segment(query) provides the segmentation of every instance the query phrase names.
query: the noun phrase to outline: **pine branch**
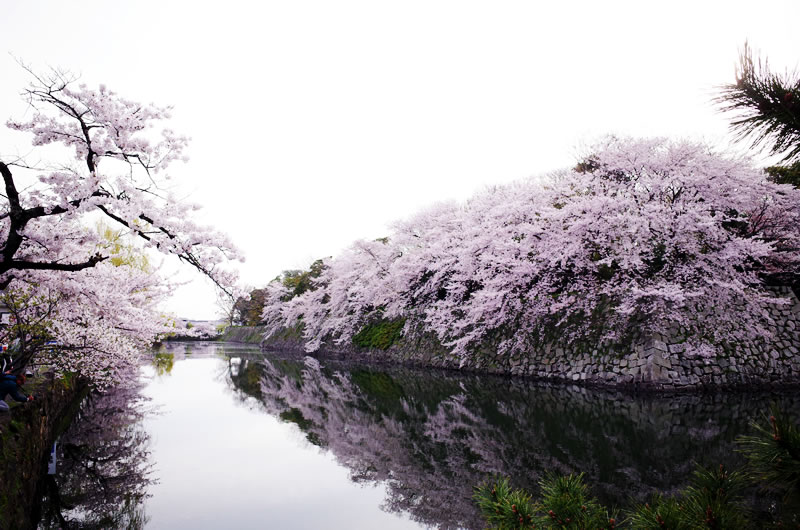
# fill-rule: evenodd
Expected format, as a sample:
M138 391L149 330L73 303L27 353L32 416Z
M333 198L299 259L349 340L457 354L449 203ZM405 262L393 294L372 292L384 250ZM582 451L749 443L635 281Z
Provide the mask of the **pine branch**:
M771 155L783 155L783 162L800 161L800 77L794 72L781 76L771 72L767 61L759 59L754 61L751 48L746 43L740 55L735 84L724 85L715 101L723 112L734 113L737 117L731 121L730 128L736 135L738 140L750 139L753 148L768 148Z

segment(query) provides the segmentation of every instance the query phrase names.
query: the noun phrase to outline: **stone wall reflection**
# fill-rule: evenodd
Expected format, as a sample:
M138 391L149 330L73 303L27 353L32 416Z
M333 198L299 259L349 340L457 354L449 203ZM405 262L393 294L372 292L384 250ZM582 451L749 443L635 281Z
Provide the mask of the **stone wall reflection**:
M473 487L494 473L512 477L514 484L534 491L542 472L585 472L594 492L608 504L626 505L631 498L642 500L653 491L672 492L683 486L695 463L735 465L734 438L749 430L748 421L766 412L770 402L779 399L787 410L798 411L800 399L764 394L712 394L641 398L577 387L547 386L516 379L381 367L370 368L342 363L236 354L235 360L228 359L228 376L236 390L258 399L266 412L298 425L310 442L330 450L355 481L380 481L387 485L386 510L404 512L423 524L447 528L483 528L471 499Z

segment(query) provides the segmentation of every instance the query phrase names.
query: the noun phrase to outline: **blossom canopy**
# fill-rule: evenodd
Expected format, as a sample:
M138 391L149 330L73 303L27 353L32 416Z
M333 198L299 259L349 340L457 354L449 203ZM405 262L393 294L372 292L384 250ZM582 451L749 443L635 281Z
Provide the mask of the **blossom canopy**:
M719 343L766 337L770 333L759 318L771 297L767 283L792 281L797 271L800 192L791 186L772 183L746 159L724 156L701 144L683 141L611 138L598 145L573 169L485 190L463 204L439 204L397 224L387 239L357 242L339 257L327 260L325 270L315 282L316 289L286 301L286 293L277 286L269 289L264 315L270 331L302 321L307 349L314 350L327 341L342 343L350 340L365 324L380 319L406 318L405 332L431 331L464 360L482 345L492 344L501 355L512 355L553 342L624 341L646 333L675 328L696 339L686 354L711 354Z

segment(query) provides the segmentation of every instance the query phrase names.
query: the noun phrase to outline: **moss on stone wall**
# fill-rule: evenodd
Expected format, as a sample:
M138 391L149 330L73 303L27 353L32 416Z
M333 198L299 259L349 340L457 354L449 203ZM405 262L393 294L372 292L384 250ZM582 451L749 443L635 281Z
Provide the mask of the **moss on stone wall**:
M393 320L381 320L366 325L357 334L353 336L352 341L356 346L363 348L386 350L401 339L405 320L401 318Z

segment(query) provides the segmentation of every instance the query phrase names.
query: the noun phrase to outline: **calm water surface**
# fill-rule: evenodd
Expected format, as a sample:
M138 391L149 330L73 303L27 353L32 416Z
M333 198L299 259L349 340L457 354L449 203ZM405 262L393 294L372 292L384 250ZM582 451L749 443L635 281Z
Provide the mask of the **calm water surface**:
M796 414L800 406L796 396L764 393L714 394L638 398L609 392L560 386L552 387L521 380L328 361L259 352L257 348L221 343L172 343L155 356L154 362L142 370L142 387L91 400L60 441L58 473L48 481L42 507L42 528L62 527L65 521L83 521L86 527L340 529L483 528L471 499L473 486L498 473L533 491L542 472L585 472L595 494L608 504L627 505L631 499L642 500L655 490L671 492L683 486L695 463L736 465L733 438L749 431L748 421L763 414L774 400Z

